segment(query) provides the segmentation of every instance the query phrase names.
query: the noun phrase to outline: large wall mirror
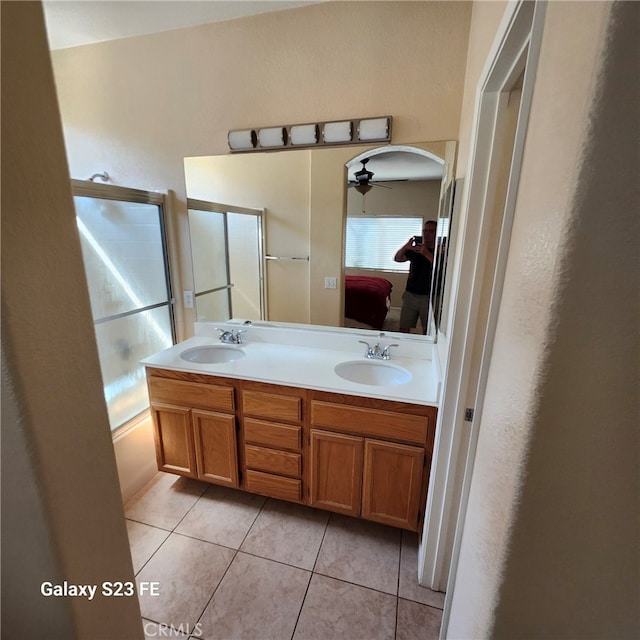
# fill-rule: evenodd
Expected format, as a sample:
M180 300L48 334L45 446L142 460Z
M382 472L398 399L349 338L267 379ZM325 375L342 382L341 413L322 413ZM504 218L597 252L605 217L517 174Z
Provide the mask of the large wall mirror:
M456 142L443 141L396 146L364 145L184 158L187 198L264 211L264 278L265 300L262 316L248 319L310 324L325 327L349 327L360 331L393 332L398 329L398 314L407 278L406 265L393 262L393 255L408 237L421 234L422 219L442 219L452 181L456 149ZM347 280L360 277L378 278L390 282L389 295L383 297L385 309L376 308L368 314L357 306L364 303L361 292L346 291ZM371 174L369 190L359 189L356 172L363 168L362 159ZM419 323L415 331L417 339L433 339L436 334L435 323L431 321L426 338ZM378 255L375 261L370 260L374 248ZM192 244L202 244L192 237ZM437 317L432 308L431 318Z

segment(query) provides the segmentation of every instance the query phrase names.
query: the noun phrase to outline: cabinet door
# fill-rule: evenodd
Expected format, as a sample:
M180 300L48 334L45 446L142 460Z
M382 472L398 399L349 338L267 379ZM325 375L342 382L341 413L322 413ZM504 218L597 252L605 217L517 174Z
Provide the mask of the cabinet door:
M345 514L355 516L360 515L362 480L363 448L363 438L354 437L311 429L310 449L311 459L310 489L312 505Z
M192 410L192 416L198 477L203 480L217 484L235 487L239 487L238 460L235 421L236 416L208 411Z
M163 404L155 404L151 406L155 433L155 442L157 462L159 470L196 478L196 467L193 444L193 436L190 419L190 410L187 408Z
M424 448L366 439L364 447L363 501L362 517L393 526L413 530L417 530L423 472Z

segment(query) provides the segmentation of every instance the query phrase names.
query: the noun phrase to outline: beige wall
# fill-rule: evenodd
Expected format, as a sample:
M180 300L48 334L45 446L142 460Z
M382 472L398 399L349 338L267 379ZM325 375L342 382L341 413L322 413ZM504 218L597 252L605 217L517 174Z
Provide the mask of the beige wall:
M182 164L183 157L227 154L226 136L228 129L390 114L394 117L393 142L457 139L471 4L464 2L389 2L333 2L198 27L57 51L53 57L71 176L84 179L99 170L107 170L116 184L149 189L176 190L173 239L179 250L179 263L174 274L176 289L193 289ZM321 286L333 259L342 252L341 230L331 211L329 220L310 227L310 271L299 279L302 300L309 298L311 322L336 325L339 303ZM179 337L188 337L192 332L193 312L185 310ZM298 248L290 243L281 250L288 253ZM323 192L313 196L322 207Z
M637 3L549 3L526 141L509 258L480 429L478 445L447 637L625 638L638 636L638 414L638 243L637 190L632 197L629 186L637 173L638 91L627 79L638 70ZM610 15L620 14L615 29L607 33ZM487 12L475 12L471 32Z
M37 640L44 638L138 639L143 637L137 598L104 598L100 588L91 603L85 598L45 598L40 592L42 582L66 580L73 584L101 585L103 580L134 581L99 365L86 282L69 183L64 147L40 3L12 2L2 4L2 352L3 357L2 448L2 635Z

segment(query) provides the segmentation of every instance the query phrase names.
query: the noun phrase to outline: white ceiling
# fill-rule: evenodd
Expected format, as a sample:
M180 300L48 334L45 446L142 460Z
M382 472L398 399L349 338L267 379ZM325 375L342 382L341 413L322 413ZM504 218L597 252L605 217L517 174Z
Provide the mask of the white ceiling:
M428 180L441 179L443 174L443 163L424 155L407 150L396 150L392 148L382 147L380 151L374 150L367 154L369 160L366 165L366 169L374 173L372 182L378 182L398 180ZM360 160L354 160L348 163L348 180L355 180L355 173L363 168Z
M319 0L300 0L296 1L276 0L71 0L44 0L43 4L50 49L59 49L187 27L291 8L314 3Z

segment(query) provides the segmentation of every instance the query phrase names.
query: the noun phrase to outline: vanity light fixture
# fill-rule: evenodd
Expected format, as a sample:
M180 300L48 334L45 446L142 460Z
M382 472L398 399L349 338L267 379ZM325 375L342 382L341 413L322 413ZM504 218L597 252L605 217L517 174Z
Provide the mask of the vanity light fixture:
M319 135L319 128L317 124L309 124L305 125L294 125L290 127L290 141L292 146L311 146L318 143Z
M337 143L347 143L352 141L353 135L353 121L343 121L341 122L333 122L325 123L323 129L323 141L328 144Z
M358 139L361 141L373 141L386 140L388 137L390 122L390 118L376 118L372 119L360 119L358 126Z
M229 146L232 151L241 150L251 150L255 148L257 144L257 136L255 130L241 130L237 131L230 131L228 134L228 142Z
M273 127L269 128L258 129L258 141L261 148L269 148L286 146L287 140L287 130L283 127Z
M343 145L358 142L391 142L392 116L367 118L259 128L229 131L228 136L228 143L231 152L246 152L266 150Z

